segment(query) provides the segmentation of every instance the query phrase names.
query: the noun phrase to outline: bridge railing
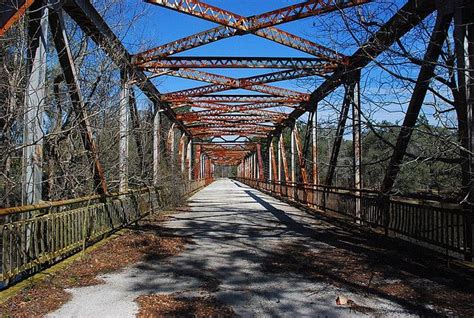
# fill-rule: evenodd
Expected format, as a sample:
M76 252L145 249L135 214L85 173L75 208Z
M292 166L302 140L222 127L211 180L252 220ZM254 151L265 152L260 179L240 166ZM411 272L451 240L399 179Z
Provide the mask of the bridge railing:
M0 210L0 216L3 220L2 235L0 288L4 287L18 279L38 271L46 265L54 263L98 241L106 235L118 230L139 220L148 214L160 211L176 203L178 198L182 198L210 183L211 179L202 179L185 183L180 187L174 187L173 193L169 192L166 188L156 187L133 190L126 193L115 194L104 196L93 196L61 201L51 202L35 205L10 208Z
M309 184L283 183L263 181L252 179L235 178L239 181L252 187L276 196L282 199L292 201L316 209L329 212L334 212L347 216L354 222L384 231L386 235L397 237L440 250L453 252L463 255L467 259L472 258L472 242L471 231L465 230L468 226L472 227L468 213L461 205L432 200L423 200L397 196L382 196L379 192L367 190L359 190L320 186Z

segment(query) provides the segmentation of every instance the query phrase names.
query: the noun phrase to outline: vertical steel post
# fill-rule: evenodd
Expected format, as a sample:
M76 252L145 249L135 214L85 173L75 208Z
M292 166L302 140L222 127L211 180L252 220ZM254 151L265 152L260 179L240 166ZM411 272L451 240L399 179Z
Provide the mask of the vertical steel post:
M24 121L23 175L22 200L24 205L33 204L38 203L42 198L42 175L43 153L43 140L44 136L43 121L45 103L46 83L47 54L48 36L48 8L40 1L36 1L40 7L31 13L28 29L30 46L28 52L29 74L26 91Z
M253 156L253 160L254 174L254 179L258 179L258 168L257 157L257 153L255 152Z
M474 148L474 47L474 5L472 1L462 0L455 0L454 26L454 39L457 65L458 91L458 98L457 113L466 118L462 118L466 123L465 134L460 136L463 145L468 151L461 150L461 156L466 161L462 164L463 174L463 189L466 193L467 200L464 205L464 234L465 248L464 259L471 262L473 258L474 232L473 228L474 222ZM458 129L461 130L460 124Z
M253 153L252 153L249 159L250 174L250 178L253 179L254 179L254 170Z
M171 164L172 162L172 167L174 167L176 163L175 160L176 159L175 152L175 125L177 124L173 123L172 124L168 132L167 142L168 144L168 148Z
M203 154L202 156L201 165L202 165L201 170L201 176L202 180L204 178L205 180L206 176L206 169L207 159L206 155Z
M271 169L272 171L271 176L273 181L277 180L277 166L275 157L274 152L274 147L273 138L272 141L270 145L270 150L271 154L272 154L270 163L269 164L272 169Z
M282 135L281 133L279 137L277 140L277 177L278 175L277 179L280 184L282 181L282 154L281 143Z
M268 151L268 180L270 183L273 181L272 174L273 170L272 168L273 154L273 139L271 138L269 142Z
M281 152L281 155L283 167L285 178L285 182L288 183L290 182L290 177L289 172L287 159L286 155L286 151L283 136L283 134L281 134L280 137L280 142L279 144Z
M291 141L290 147L291 173L291 182L294 183L296 182L296 162L295 139L295 127L296 123L293 123L292 127L291 125L291 133L290 137Z
M360 72L358 72L354 79L354 88L352 92L352 116L353 148L353 165L354 181L355 197L356 195L355 204L355 216L358 221L360 221L361 215L361 208L360 191L359 191L362 187L361 156L361 118L360 109L361 105L360 100Z
M153 177L154 185L157 186L158 184L159 177L160 155L161 136L160 132L161 128L160 121L160 113L156 107L156 110L153 123Z
M252 156L251 153L247 159L248 166L247 173L249 179L253 178L252 177Z
M250 178L249 170L250 171L249 157L247 155L247 158L245 158L245 178Z
M200 179L201 159L201 145L197 144L196 146L195 157L194 175L195 179L196 180Z
M185 164L186 158L186 149L185 144L186 134L184 133L183 132L180 138L179 145L180 169L182 174L186 173L185 172L186 162Z
M201 162L200 160L201 164L200 175L200 179L203 179L204 177L204 172L205 166L206 156L203 152L203 154L201 154Z
M257 145L257 153L256 155L258 163L257 168L257 174L259 181L263 181L264 180L264 176L263 161L261 150L261 145L259 142Z
M192 167L191 163L192 159L192 139L193 138L189 137L187 145L186 158L187 170L188 176L188 180L191 181L192 179Z
M126 70L122 70L121 75L120 108L119 139L119 192L126 192L128 189L129 169L129 165L128 161L129 157L129 105L130 89L129 84L128 75Z
M308 184L308 176L306 168L306 164L304 156L300 137L298 127L295 125L293 128L293 133L296 152L298 163L300 170L300 177L304 184Z
M312 181L314 185L320 184L319 183L318 164L318 153L317 132L317 106L316 106L315 110L312 114L312 128L311 126L312 133L311 131L312 137Z
M255 171L254 156L254 152L251 157L251 178L254 179L255 179Z

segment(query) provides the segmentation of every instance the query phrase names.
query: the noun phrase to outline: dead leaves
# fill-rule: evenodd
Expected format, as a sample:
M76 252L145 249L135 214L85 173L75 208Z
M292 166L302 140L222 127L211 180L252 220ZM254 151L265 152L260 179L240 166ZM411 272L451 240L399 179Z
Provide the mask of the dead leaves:
M179 254L190 240L182 237L176 236L171 233L165 233L161 225L165 218L158 215L144 220L139 228L128 230L121 235L110 240L101 246L82 256L65 268L55 273L50 277L29 287L0 305L0 313L8 317L41 317L61 307L65 302L69 300L70 296L64 289L68 288L89 286L104 283L96 276L114 271L148 258L161 259Z
M236 316L232 308L225 306L216 300L216 298L212 296L198 297L184 297L177 294L156 294L152 295L144 295L139 297L135 300L139 306L139 311L137 317L141 318L164 317L180 317L185 318L206 317L234 317Z

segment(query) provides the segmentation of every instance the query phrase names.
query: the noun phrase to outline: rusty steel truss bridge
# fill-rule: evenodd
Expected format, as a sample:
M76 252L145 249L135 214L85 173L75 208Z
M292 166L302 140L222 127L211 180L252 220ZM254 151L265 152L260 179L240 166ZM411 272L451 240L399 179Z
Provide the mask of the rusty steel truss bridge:
M84 146L92 163L97 195L91 199L97 201L98 211L92 212L82 207L82 213L93 215L108 206L115 206L117 200L125 200L130 209L137 203L141 214L160 204L159 194L153 190L130 190L128 183L128 143L130 127L141 127L131 87L135 86L154 104L154 173L158 173L159 139L165 138L170 152L178 148L177 161L187 180L186 193L201 187L212 178L215 166L235 166L239 181L307 207L336 212L350 216L355 222L381 229L385 234L412 239L421 243L449 250L472 259L472 235L474 148L473 98L474 15L471 0L409 0L370 37L348 56L310 40L282 30L277 26L293 21L367 5L372 0L326 0L304 1L268 12L246 17L197 0L145 0L151 6L157 6L216 23L219 26L137 53L130 53L89 0L64 0L46 3L40 0L16 0L14 6L1 4L0 21L0 38L24 15L31 15L28 27L31 38L32 68L26 90L35 90L27 100L24 159L28 164L23 186L27 205L0 210L2 216L41 210L49 212L28 226L28 221L12 222L4 226L2 277L7 280L40 264L56 259L60 253L74 251L82 237L65 236L52 243L39 242L32 249L25 244L5 246L16 237L22 237L22 231L35 231L54 221L51 212L71 211L64 206L80 207L84 199L75 199L58 203L41 203L41 164L35 156L43 145L31 142L39 138L38 121L32 120L44 107L47 55L47 47L54 46L68 87L73 109L80 121L79 128ZM441 202L415 202L393 197L391 193L432 78L444 43L453 25L459 86L456 102L457 112L465 119L463 163L465 202L458 204L445 204ZM380 189L376 191L363 189L361 170L361 118L360 79L362 70L428 17L433 15L437 17L423 60L419 61L419 71L398 137ZM65 26L64 14L69 16L107 55L121 72L120 133L120 194L110 194L82 93ZM242 35L256 36L299 51L310 57L271 57L197 56L175 55L207 44ZM318 173L316 128L318 104L341 86L344 90L334 141L331 148L328 171L321 182ZM340 189L332 185L348 118L352 124L353 162L352 168L354 184L350 189ZM162 94L151 80L165 75L204 82L202 86ZM322 83L313 92L307 93L272 85L277 82L320 76ZM248 77L232 77L212 73L212 69L271 69L271 72ZM296 122L305 113L309 118L309 142L304 143ZM164 114L173 124L167 136L160 136L160 118ZM87 235L92 238L122 224L116 216L107 230L97 229ZM283 130L291 130L291 149L285 149ZM133 215L126 218L130 223L141 215ZM175 140L175 131L182 132L179 141ZM245 90L247 94L235 94L234 90ZM261 154L264 143L269 154ZM48 34L52 35L53 43L48 43ZM312 160L306 163L308 152Z

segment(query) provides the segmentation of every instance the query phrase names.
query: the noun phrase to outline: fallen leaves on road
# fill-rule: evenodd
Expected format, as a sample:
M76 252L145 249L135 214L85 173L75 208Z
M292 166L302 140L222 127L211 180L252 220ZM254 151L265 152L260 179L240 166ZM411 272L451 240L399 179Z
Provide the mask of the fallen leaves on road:
M211 296L199 297L184 297L177 294L154 294L150 295L144 295L140 296L135 300L139 306L138 318L167 317L195 318L202 317L217 317L221 318L228 317L234 317L236 316L232 308L228 307L217 301L215 297Z
M428 261L422 264L410 259L401 257L391 257L380 250L376 251L367 249L367 253L356 252L343 248L312 248L300 243L288 243L280 247L264 259L262 264L263 270L274 273L291 272L303 275L335 286L394 301L412 312L430 316L435 315L446 315L474 317L474 304L473 283L452 272L448 274L442 272ZM358 306L349 306L354 310L366 313L376 313L377 309Z
M145 259L152 259L157 260L179 254L185 247L186 243L191 242L188 238L177 236L167 232L161 225L165 218L161 215L153 215L140 222L140 226L127 230L121 235L112 239L90 252L83 255L66 267L51 275L47 279L32 284L13 297L0 305L0 313L8 317L40 317L61 307L65 302L69 300L70 296L64 289L68 288L94 285L104 283L97 276L104 273L112 272Z

